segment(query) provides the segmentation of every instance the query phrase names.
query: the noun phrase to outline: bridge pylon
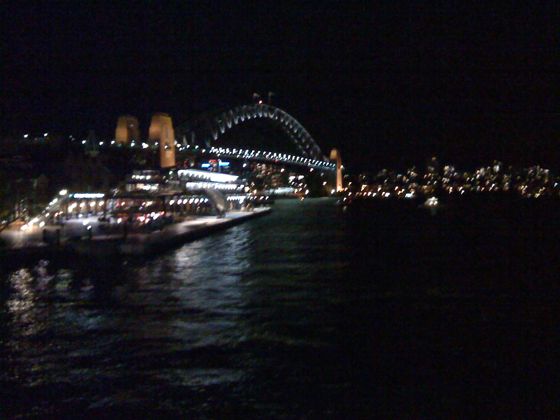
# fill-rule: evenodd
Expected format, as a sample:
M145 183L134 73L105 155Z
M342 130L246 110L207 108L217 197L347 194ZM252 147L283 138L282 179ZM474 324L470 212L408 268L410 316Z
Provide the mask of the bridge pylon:
M149 139L152 141L159 141L160 159L160 164L161 168L169 168L176 165L175 154L175 135L171 117L167 114L163 113L157 113L152 116L151 123L149 130Z
M133 140L140 141L140 135L138 119L136 117L129 115L123 115L118 118L115 133L115 139L117 143L127 145Z
M330 153L330 160L335 162L336 164L336 192L339 192L343 190L342 164L340 152L335 148L333 148Z

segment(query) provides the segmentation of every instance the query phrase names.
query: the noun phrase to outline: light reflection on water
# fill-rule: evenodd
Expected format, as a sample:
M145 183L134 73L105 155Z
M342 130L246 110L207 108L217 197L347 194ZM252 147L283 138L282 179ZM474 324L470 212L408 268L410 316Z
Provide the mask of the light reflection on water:
M11 370L1 377L20 398L19 404L14 404L14 412L28 404L32 394L48 388L56 389L68 397L68 387L75 382L89 384L82 387L84 395L67 398L66 404L94 410L108 408L126 402L124 407L145 404L148 391L176 387L203 388L240 382L249 374L246 366L238 366L234 363L223 363L222 359L229 359L226 348L234 347L249 335L242 280L251 263L251 231L247 225L241 225L221 234L191 243L159 257L138 261L90 265L81 261L69 263L54 261L47 265L42 262L33 267L18 269L8 275L9 294L4 306L4 315L9 321L2 330L2 353L9 356ZM131 380L132 389L120 389L116 396L95 389L100 384ZM37 411L53 409L65 411L55 399L42 397L35 401ZM143 381L143 386L135 390L133 380ZM22 396L21 391L28 392L28 399Z
M156 257L125 261L51 260L47 266L39 262L4 270L0 277L0 418L14 415L69 416L79 413L108 416L300 417L387 414L405 412L415 417L428 413L433 389L443 407L461 403L463 395L485 395L485 389L499 389L510 382L516 357L523 361L526 348L516 342L517 333L528 324L536 331L541 314L560 313L554 303L538 301L531 307L534 319L518 317L516 289L529 278L556 278L554 265L536 264L540 255L550 261L554 247L543 248L550 234L550 244L556 243L557 234L549 228L528 246L535 224L519 225L514 235L506 238L491 235L487 226L500 226L502 219L491 222L488 211L463 210L455 220L451 208L434 218L414 207L369 208L362 214L351 209L340 215L331 199L300 202L278 202L273 214L183 246ZM540 342L542 374L557 362ZM468 216L482 224L469 238L463 222ZM524 265L523 255L540 245L539 253L531 254L531 265ZM477 246L480 242L495 253L486 259ZM516 408L515 398L500 406ZM462 392L466 380L475 390ZM538 277L527 267L539 267ZM557 292L549 281L547 292Z

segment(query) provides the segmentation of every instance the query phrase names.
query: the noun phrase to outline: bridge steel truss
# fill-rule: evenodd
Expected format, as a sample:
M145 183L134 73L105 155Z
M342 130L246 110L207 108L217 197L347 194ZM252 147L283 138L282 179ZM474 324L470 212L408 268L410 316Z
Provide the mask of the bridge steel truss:
M239 106L234 108L206 118L204 126L206 127L205 144L208 148L214 146L213 142L217 141L221 136L231 129L244 123L253 120L262 119L270 121L281 127L304 157L318 161L323 161L328 162L328 158L324 156L321 150L315 141L309 133L296 119L286 112L279 108L266 104L252 104Z
M205 149L201 152L205 153L208 152L211 156L216 156L220 158L225 158L256 161L307 167L327 171L335 171L337 167L336 164L331 162L320 159L315 159L288 154L266 151L243 149L235 149L216 147L212 147L207 150ZM184 149L180 148L178 149L182 151Z

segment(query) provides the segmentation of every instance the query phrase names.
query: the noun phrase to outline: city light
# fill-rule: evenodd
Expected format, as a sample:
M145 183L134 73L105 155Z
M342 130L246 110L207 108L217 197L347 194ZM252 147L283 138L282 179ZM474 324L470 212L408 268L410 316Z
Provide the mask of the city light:
M79 199L93 199L104 198L106 194L100 193L76 193L70 195L70 198Z

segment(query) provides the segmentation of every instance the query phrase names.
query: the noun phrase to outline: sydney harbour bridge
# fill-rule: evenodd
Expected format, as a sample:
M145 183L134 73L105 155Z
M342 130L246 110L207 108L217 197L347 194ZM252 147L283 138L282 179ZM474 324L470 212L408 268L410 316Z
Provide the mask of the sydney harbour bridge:
M116 236L126 242L129 227L139 237L152 238L149 233L168 225L189 227L202 215L212 215L223 218L229 210L232 223L236 217L253 217L252 210L267 203L270 197L300 197L333 194L342 190L342 166L340 156L335 148L326 156L315 140L302 124L285 111L277 107L259 102L203 115L175 127L170 115L162 113L153 114L147 136L141 136L137 117L125 115L118 118L114 140L100 141L92 137L81 142L94 157L99 151L117 157L124 156L129 163L133 161L132 173L110 194L103 192L77 193L66 188L62 189L38 215L20 228L31 235L38 229L42 229L43 241L54 240L58 244L72 236L73 228L81 238L85 226L88 238L105 241ZM76 224L65 237L58 227ZM48 238L51 231L58 232L54 238Z
M118 119L115 138L110 145L117 147L127 147L148 152L159 152L160 164L162 168L173 168L187 156L191 156L276 164L299 169L317 170L335 175L335 187L338 192L342 189L342 168L340 156L335 148L326 156L315 140L302 124L287 112L277 107L259 102L205 114L174 127L170 116L162 113L153 114L147 140L140 140L138 121L134 116L122 116Z

